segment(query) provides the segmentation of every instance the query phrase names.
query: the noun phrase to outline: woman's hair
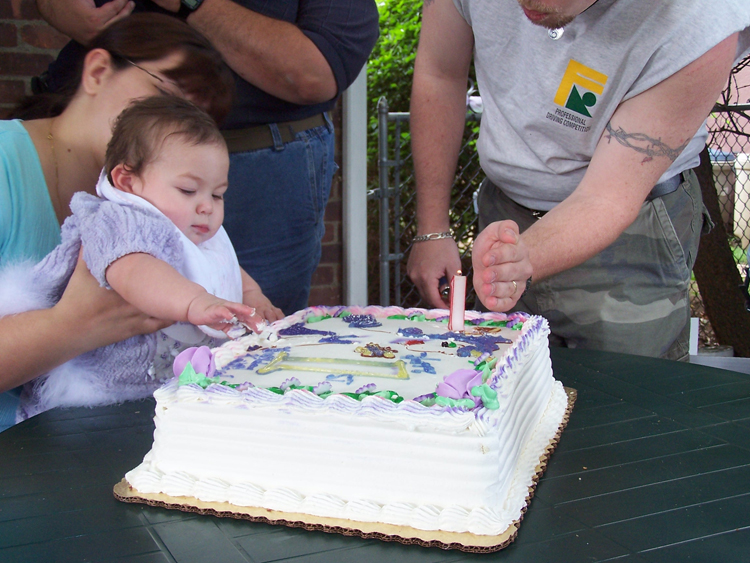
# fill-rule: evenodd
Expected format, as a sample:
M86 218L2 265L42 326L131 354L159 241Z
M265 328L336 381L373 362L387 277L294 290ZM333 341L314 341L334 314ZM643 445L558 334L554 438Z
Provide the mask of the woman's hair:
M167 139L175 136L187 144L197 145L214 144L226 147L225 141L214 120L203 110L187 100L171 95L163 95L146 98L135 101L120 114L115 123L112 136L106 151L104 169L111 183L111 172L117 165L122 164L136 176L140 176L146 167L158 158L162 146Z
M87 47L87 52L98 48L106 50L110 54L115 70L123 70L133 63L138 64L147 61L155 61L176 53L184 53L184 58L177 67L162 72L166 77L175 82L190 99L205 110L220 124L228 113L232 102L234 83L231 72L218 53L205 37L182 21L174 17L156 13L135 13L113 24L101 32ZM75 70L59 93L47 93L30 96L20 102L10 117L29 119L57 116L65 109L80 85L84 60L81 56Z

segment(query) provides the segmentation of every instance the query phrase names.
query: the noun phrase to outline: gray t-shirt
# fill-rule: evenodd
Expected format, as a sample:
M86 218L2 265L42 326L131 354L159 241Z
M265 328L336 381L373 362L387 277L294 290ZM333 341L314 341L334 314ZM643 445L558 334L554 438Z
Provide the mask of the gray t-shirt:
M734 32L741 31L736 61L750 50L750 0L599 0L567 26L559 39L553 41L547 29L530 23L515 0L453 0L459 12L472 28L475 42L474 58L478 84L484 107L478 144L481 165L488 177L515 201L533 209L548 210L567 197L582 180L600 137L619 104L661 82L702 55ZM707 135L704 124L683 152L663 175L660 182L697 165Z

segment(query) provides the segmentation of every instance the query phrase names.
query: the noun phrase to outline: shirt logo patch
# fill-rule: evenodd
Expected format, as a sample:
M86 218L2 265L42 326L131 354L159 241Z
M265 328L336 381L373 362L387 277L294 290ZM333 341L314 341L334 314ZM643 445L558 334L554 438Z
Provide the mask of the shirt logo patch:
M608 76L571 59L564 74L554 99L554 103L580 115L591 117L589 110L597 103L599 97L603 92Z

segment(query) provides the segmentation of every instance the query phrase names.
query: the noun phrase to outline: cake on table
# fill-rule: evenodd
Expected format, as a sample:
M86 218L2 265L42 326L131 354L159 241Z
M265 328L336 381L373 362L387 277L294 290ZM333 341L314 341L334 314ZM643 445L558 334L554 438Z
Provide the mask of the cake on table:
M148 503L331 530L433 545L480 549L498 548L512 541L538 476L564 425L572 402L562 385L553 378L549 355L547 322L543 318L522 314L465 312L464 330L449 331L447 311L372 307L311 307L274 323L261 332L232 340L215 349L190 349L175 359L175 377L154 393L156 404L154 444L141 465L128 472L114 493L122 500Z

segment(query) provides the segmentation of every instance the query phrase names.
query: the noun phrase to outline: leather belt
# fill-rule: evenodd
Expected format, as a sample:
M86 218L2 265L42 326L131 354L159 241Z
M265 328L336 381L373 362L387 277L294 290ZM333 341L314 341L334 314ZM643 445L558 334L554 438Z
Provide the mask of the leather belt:
M653 187L646 199L648 201L667 195L677 190L677 189L683 181L682 172L664 181L657 184Z
M270 124L264 124L242 129L234 129L221 131L230 153L242 152L267 148L275 146L274 136ZM286 143L294 140L297 133L311 129L315 127L328 125L323 113L303 119L294 121L276 123L279 133L281 142Z
M654 186L649 194L646 198L646 201L650 201L667 195L676 191L683 181L682 172L664 181L659 183ZM535 218L539 219L545 215L548 211L534 210L528 209Z

